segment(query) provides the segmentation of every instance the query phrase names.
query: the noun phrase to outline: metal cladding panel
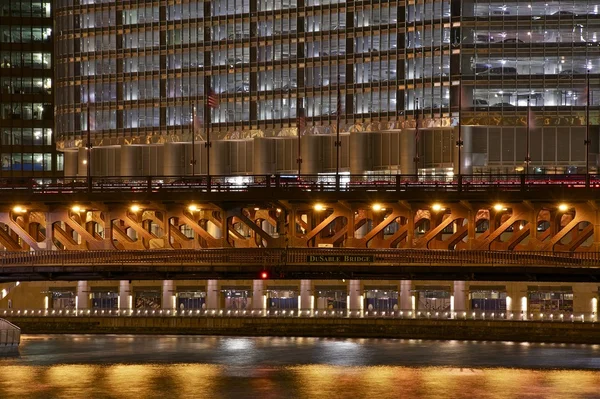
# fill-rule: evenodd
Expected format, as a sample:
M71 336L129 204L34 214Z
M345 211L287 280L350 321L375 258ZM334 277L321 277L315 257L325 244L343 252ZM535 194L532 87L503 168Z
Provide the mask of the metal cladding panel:
M257 137L253 139L252 145L253 157L253 166L252 170L253 174L263 174L265 175L274 173L275 169L273 163L273 149L274 141L264 138Z
M298 165L296 161L298 157L297 150L298 152L298 141L297 137L284 137L280 138L275 138L269 139L273 151L271 152L272 156L272 160L274 159L276 173L295 172L297 171Z
M585 128L577 127L571 128L570 141L570 160L582 162L585 161L586 153L585 143L586 135ZM563 147L568 147L560 142L560 140L565 140L569 141L569 137L567 133L569 129L567 128L558 128L558 135L559 142L558 146L559 152L559 161L567 160L569 159L563 159L563 152L562 154ZM592 147L590 145L590 153L593 153Z
M230 143L229 141L212 141L212 144L210 156L210 175L226 175L231 174Z
M162 146L163 167L162 170L165 176L192 175L191 163L193 156L196 161L195 169L194 170L195 174L201 174L206 173L206 159L204 155L206 151L204 146L204 142L195 143L195 150L193 154L191 143L167 143Z
M352 132L350 135L350 174L360 174L373 169L373 160L370 153L370 142L369 138L372 133L364 132Z
M229 147L230 171L233 174L252 174L253 170L253 152L254 148L253 144L253 140L236 140L234 141L228 141Z
M322 161L320 141L319 136L313 135L306 135L301 138L301 147L302 161L301 170L302 174L316 174L322 171Z

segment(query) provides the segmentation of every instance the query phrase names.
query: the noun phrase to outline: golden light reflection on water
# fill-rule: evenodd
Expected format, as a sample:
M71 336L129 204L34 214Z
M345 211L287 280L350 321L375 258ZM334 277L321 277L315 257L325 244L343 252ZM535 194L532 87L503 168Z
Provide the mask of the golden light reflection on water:
M456 398L461 397L484 398L562 398L569 399L599 397L600 372L571 370L533 370L498 368L482 369L439 367L418 368L386 366L352 367L329 365L235 368L226 366L199 364L153 364L137 365L118 364L110 365L0 366L0 398L164 398L216 398L220 397L259 398L385 398Z

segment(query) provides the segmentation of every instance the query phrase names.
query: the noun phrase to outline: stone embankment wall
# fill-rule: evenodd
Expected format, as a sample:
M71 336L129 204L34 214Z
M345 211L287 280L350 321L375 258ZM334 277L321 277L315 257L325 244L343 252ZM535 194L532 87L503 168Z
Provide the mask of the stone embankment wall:
M17 317L9 320L21 328L22 333L29 334L83 333L90 334L186 334L209 335L268 336L356 337L371 338L451 339L462 340L552 342L577 343L600 343L600 323L501 321L416 320L378 319L259 318L235 317L222 318L154 317L52 317Z

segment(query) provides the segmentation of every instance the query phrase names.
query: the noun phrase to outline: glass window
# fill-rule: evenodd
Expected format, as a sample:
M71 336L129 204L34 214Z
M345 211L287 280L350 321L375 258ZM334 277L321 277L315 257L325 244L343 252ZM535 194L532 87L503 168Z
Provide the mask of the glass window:
M450 56L437 55L432 57L421 57L408 59L406 65L406 79L416 79L436 77L442 77L449 76L450 70Z
M417 30L408 32L406 36L406 44L407 48L419 48L424 47L439 46L443 44L450 44L450 28L436 29L428 29L420 28Z
M127 49L144 48L156 47L160 45L160 32L156 30L150 30L144 31L123 34L123 47ZM171 31L168 33L172 33L175 31Z
M129 73L139 72L160 71L160 56L157 54L154 55L150 55L135 57L130 57L123 60L123 64L124 72Z
M276 10L296 8L297 6L297 0L258 0L258 11L271 11Z
M211 15L214 16L229 15L246 13L250 12L250 0L214 0L210 2L211 6Z
M397 60L381 60L378 62L358 63L354 65L354 75L355 83L359 84L373 82L397 80Z
M311 68L305 68L305 87L326 87L331 85L344 84L346 81L346 64L340 65L328 65Z
M159 79L141 79L137 80L127 81L123 83L123 92L124 100L129 101L152 99L160 97L160 83Z
M236 24L228 24L216 25L211 28L211 36L212 40L216 41L237 40L245 39L250 38L250 23L238 23Z
M107 102L116 101L117 97L117 83L91 83L87 85L85 84L80 85L81 91L81 95L80 99L82 103Z
M85 13L83 13L78 16L76 14L75 18L79 18L81 27L84 28L91 28L106 27L114 25L116 23L115 10L96 11L92 11Z
M338 102L337 95L332 96L320 96L308 97L305 99L307 116L310 117L324 116L329 115L333 116L337 114L337 106ZM342 96L341 103L342 109L342 113L345 109L345 98L346 97Z
M213 66L226 65L231 68L239 65L246 64L250 62L250 50L247 46L242 48L228 49L216 50L211 53L211 62ZM260 53L260 47L259 49L259 55Z
M203 87L204 85L203 76L190 75L192 76L188 76L179 78L172 78L168 79L166 83L167 93L167 97L171 98L184 97L195 97L204 93Z
M282 90L287 91L297 88L297 69L279 69L278 70L262 71L258 73L258 91Z
M228 102L221 102L218 108L212 110L211 115L211 123L229 123L234 122L249 121L249 102L233 102L235 103Z
M267 37L279 35L284 34L293 34L297 32L297 26L296 19L284 18L286 19L279 19L268 21L262 21L258 22L258 35L261 37Z
M425 89L421 88L413 90L406 90L406 100L405 109L410 110L418 109L421 110L433 110L449 106L450 93L448 87L433 87Z
M296 118L296 99L284 98L276 99L259 101L258 104L259 120L266 120L283 119Z
M178 45L185 44L202 43L204 39L203 27L194 28L186 27L185 28L172 30L167 31L167 45Z
M169 5L167 8L167 20L182 20L198 18L203 18L203 2L191 2L181 4Z
M87 76L102 75L112 74L116 73L117 59L106 59L96 59L81 61L81 72L83 76Z
M305 28L306 32L333 31L346 29L346 21L345 19L346 15L341 13L334 13L332 14L326 14L310 15L305 18Z
M160 127L160 109L157 107L148 107L146 108L141 108L127 109L123 111L123 122L124 128L135 128L156 127Z
M331 56L337 56L345 54L345 45L346 43L344 39L337 39L335 40L329 40L317 41L305 43L305 52L306 58L324 57Z
M200 51L189 50L189 51L178 52L177 54L171 54L167 55L167 69L200 68L204 66L204 53Z
M451 17L450 6L450 1L436 2L407 5L407 22L416 22L447 18Z
M354 97L354 112L357 114L396 111L396 91L373 91L368 93L357 93Z
M248 93L250 90L250 73L236 73L234 74L225 74L215 75L211 77L211 86L217 94L224 93Z
M379 7L375 8L358 10L355 12L354 19L356 27L362 27L384 25L393 24L397 23L397 7Z
M80 38L81 52L109 51L116 49L116 35L104 34L106 35L95 35L84 37Z
M159 22L160 19L159 14L159 7L144 7L142 8L137 8L125 10L123 12L123 25L142 24L155 22Z

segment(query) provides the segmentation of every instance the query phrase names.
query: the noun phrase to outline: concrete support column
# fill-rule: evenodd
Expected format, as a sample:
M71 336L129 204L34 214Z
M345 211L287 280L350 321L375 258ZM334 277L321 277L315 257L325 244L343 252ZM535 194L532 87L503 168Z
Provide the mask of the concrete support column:
M78 151L63 151L64 157L64 177L75 177L78 175L79 165L78 166L79 159L78 155Z
M316 135L306 135L301 137L301 153L302 161L301 170L302 174L316 174L321 172L320 167L321 163L320 148L321 150L320 141L320 137Z
M406 175L412 175L416 173L414 158L416 153L415 148L415 129L403 129L400 134L400 147L401 151L400 162L400 173Z
M107 250L115 250L113 239L113 229L112 220L111 216L110 211L106 210L107 211L103 211L104 217L104 233L103 248Z
M44 249L47 250L53 250L53 224L55 220L54 221L53 213L51 212L46 212L45 216L46 220L46 231L45 235L46 235L44 242Z
M314 308L314 296L312 290L312 280L301 280L300 285L300 291L299 310L305 315L312 315Z
M414 317L414 312L415 310L413 301L412 284L412 280L400 280L400 287L399 310L403 312L403 317ZM411 315L409 316L408 312L411 312Z
M453 305L453 309L451 309L452 314L452 318L455 318L455 313L457 318L461 318L463 313L467 311L466 300L467 294L465 281L454 281Z
M511 320L511 313L513 320L528 320L528 311L527 286L520 283L508 283L506 287L507 291L506 306L507 304L507 319Z
M175 286L173 280L163 280L162 289L162 309L172 309L175 307L173 301L175 293Z
M579 283L573 285L573 295L574 293L573 306L574 318L579 321L583 315L585 321L592 321L592 319L597 320L598 304L598 285L596 284Z
M262 280L253 280L252 308L252 309L261 315L264 315L266 311L265 300L265 282Z
M89 296L90 292L89 285L88 281L77 281L77 304L76 309L89 309Z
M257 137L253 139L253 174L258 175L269 175L275 172L273 161L270 157L270 150L273 144L274 144L274 140L270 140L263 138Z
M463 146L460 150L460 161L458 156L459 150L457 146L454 146L453 162L454 166L454 173L458 175L458 163L460 162L461 167L460 171L461 175L467 175L472 174L472 142L473 126L461 126L461 141L463 142ZM458 130L455 130L456 136L458 140Z
M206 310L219 310L219 301L220 293L218 284L218 280L207 280L206 299Z
M349 311L356 316L357 312L362 317L364 304L361 286L361 280L349 280L349 287L348 291L349 297Z
M119 308L125 310L130 310L132 307L132 303L130 303L130 299L132 294L131 291L131 283L127 280L121 280L119 283Z

